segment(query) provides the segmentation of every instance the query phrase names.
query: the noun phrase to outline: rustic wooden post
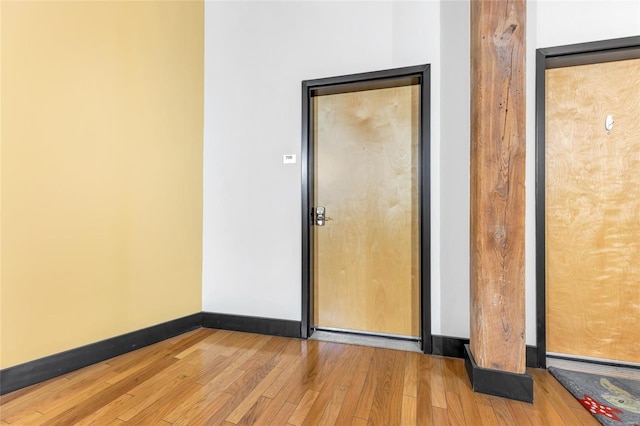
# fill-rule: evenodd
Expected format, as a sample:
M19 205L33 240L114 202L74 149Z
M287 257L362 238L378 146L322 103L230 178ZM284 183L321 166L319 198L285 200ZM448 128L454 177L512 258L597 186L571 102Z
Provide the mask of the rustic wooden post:
M533 381L526 372L524 254L525 205L525 0L471 0L470 46L471 50L471 150L470 238L471 320L470 344L466 348L466 364L472 386L475 391L531 402L533 398Z

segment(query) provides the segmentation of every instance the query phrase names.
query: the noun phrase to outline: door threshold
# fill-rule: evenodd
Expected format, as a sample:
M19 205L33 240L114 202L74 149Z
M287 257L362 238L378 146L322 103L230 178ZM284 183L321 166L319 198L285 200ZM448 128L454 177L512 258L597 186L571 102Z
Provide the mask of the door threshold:
M329 342L382 348L412 352L422 353L420 341L416 340L402 339L385 336L359 334L344 332L320 330L314 330L309 338L311 340L325 341Z
M621 363L603 362L599 360L591 358L583 358L561 357L547 354L546 367L553 367L570 370L579 371L592 374L599 374L612 376L635 380L640 380L640 365L636 363Z

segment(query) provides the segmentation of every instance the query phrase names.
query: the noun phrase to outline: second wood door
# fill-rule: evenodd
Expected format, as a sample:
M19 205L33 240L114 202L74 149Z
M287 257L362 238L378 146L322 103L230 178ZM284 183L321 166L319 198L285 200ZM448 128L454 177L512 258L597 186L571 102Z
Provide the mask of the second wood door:
M418 84L313 97L313 129L315 153L315 206L323 206L329 219L324 226L314 226L314 326L320 328L347 330L378 334L418 337L420 333L419 270L418 145L420 108Z
M610 360L640 363L640 210L640 59L636 59L547 70L545 167L546 223L547 348L549 352ZM614 126L606 129L607 115Z

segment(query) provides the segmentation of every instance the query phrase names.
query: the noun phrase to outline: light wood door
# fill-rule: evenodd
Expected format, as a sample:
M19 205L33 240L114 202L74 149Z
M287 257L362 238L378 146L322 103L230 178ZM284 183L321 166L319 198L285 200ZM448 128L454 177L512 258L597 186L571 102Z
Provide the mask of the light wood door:
M324 226L314 226L314 324L319 327L419 337L419 274L418 144L419 126L419 85L407 86L319 96L314 98L315 206L324 206L329 219Z
M545 155L546 177L546 226L547 348L549 352L639 363L640 357L640 59L546 70L546 142ZM605 129L606 115L613 116L614 124L610 132Z

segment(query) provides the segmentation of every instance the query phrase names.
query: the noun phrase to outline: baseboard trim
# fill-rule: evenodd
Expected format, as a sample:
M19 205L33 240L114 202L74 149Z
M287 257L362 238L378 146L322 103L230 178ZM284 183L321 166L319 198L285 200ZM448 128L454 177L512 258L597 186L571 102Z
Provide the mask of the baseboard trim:
M533 402L533 379L525 370L525 374L518 374L499 370L482 368L476 364L468 343L465 347L465 366L471 382L472 389L476 392L497 396L520 401L531 403Z
M437 355L458 358L464 358L464 345L469 343L469 338L460 338L447 336L433 335L432 340L433 355Z
M195 314L83 346L25 363L0 370L0 396L8 393L70 372L135 350L202 327L289 337L301 338L301 322L288 320L201 312Z
M67 373L135 350L195 329L202 327L202 312L191 315L111 338L42 358L0 370L0 395L2 395Z
M297 338L302 338L301 321L245 316L207 312L201 312L195 314L125 334L15 366L0 370L0 396L8 393L126 353L201 327ZM432 335L432 354L465 359L465 346L469 344L469 339L446 336ZM537 368L537 348L533 346L526 346L527 367Z
M301 321L288 320L258 317L202 312L202 325L203 327L269 335L297 338L301 338Z
M532 368L544 368L544 366L539 365L538 360L538 348L534 346L528 346L527 344L526 349L526 366Z
M433 335L432 340L433 355L437 355L458 358L465 358L465 345L469 344L469 338L460 338L447 336ZM537 347L526 345L526 363L527 367L536 368L541 368L538 364Z

